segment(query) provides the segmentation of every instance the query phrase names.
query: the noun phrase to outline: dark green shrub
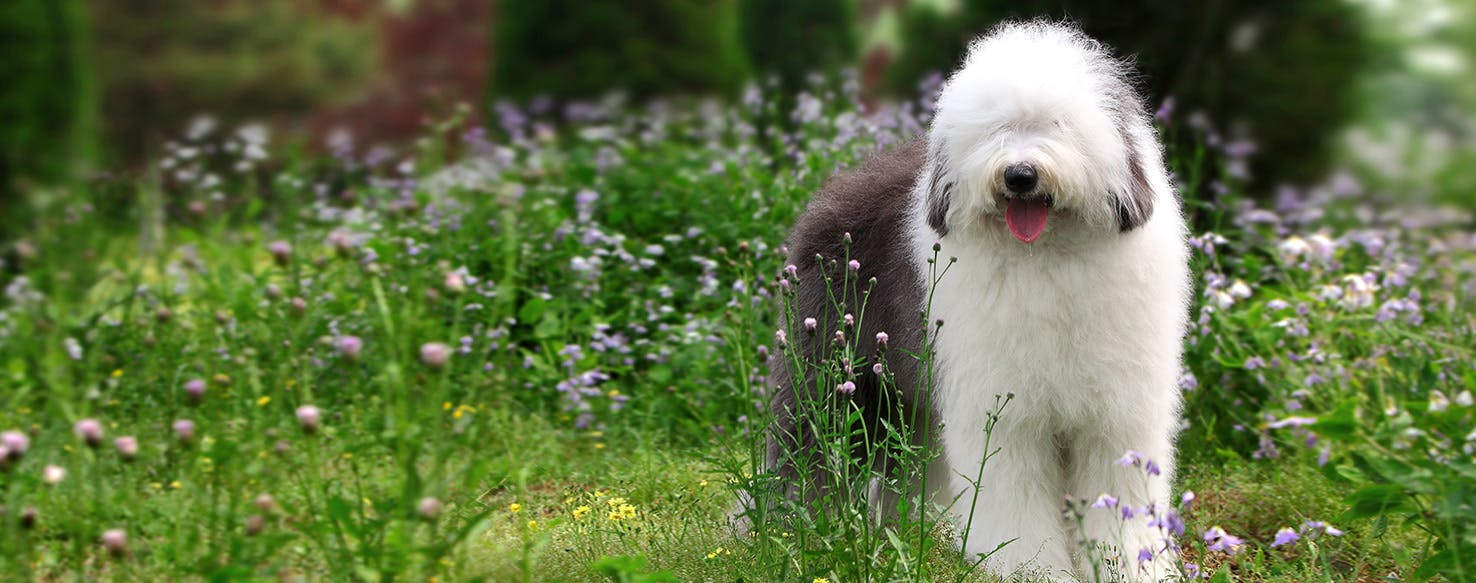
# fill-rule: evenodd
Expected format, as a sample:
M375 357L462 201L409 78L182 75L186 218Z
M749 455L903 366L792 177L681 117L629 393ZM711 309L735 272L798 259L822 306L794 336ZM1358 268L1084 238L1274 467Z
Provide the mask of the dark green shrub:
M16 180L56 180L66 176L71 161L85 154L82 140L83 110L88 102L80 48L85 29L79 2L64 0L8 0L0 4L0 69L0 211L17 190Z
M1142 87L1153 104L1174 96L1178 119L1200 110L1222 130L1239 126L1260 146L1249 167L1256 182L1253 192L1270 192L1265 186L1278 181L1306 182L1322 177L1328 165L1330 137L1356 113L1359 75L1371 56L1359 10L1340 0L1281 2L1257 0L1206 3L1159 1L1118 2L1021 0L966 0L956 14L941 15L923 6L910 9L903 18L904 48L893 77L899 89L907 90L928 71L946 71L955 66L966 46L958 40L982 33L999 20L1040 16L1073 19L1089 34L1113 47L1119 54L1134 55L1143 74ZM1187 145L1195 138L1181 134L1181 145Z
M179 135L188 119L203 114L218 116L228 122L277 115L300 115L326 105L341 103L361 94L366 86L376 50L373 28L335 17L309 3L280 0L201 2L193 0L98 0L88 3L95 26L96 69L101 86L105 133L114 162L137 162L166 139Z
M492 94L520 100L539 95L559 97L591 97L621 89L637 97L673 92L734 92L748 75L738 33L737 4L732 0L649 0L641 3L615 0L507 0L499 8L493 44Z
M854 63L857 48L854 4L849 0L810 0L803 2L784 0L744 0L742 4L742 28L744 47L754 70L760 74L777 76L786 92L797 90L808 73L831 71Z

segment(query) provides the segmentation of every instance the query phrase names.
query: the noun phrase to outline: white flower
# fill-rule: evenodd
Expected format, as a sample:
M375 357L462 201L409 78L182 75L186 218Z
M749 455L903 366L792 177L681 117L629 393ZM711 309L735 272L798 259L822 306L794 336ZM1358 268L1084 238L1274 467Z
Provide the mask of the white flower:
M1281 241L1277 246L1284 259L1291 260L1304 255L1310 250L1310 246L1305 240L1298 236L1293 235Z
M1431 392L1429 400L1428 410L1431 412L1442 412L1448 409L1450 402L1446 396L1440 391L1436 390Z
M1236 299L1245 299L1251 297L1252 291L1248 284L1241 279L1237 279L1230 287L1228 291L1229 295Z

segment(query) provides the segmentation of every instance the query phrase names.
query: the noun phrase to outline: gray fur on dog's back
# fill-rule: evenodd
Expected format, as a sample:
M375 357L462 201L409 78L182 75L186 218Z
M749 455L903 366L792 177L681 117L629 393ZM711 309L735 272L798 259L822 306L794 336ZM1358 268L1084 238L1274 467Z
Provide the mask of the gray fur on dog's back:
M866 424L874 442L884 415L894 423L904 422L918 410L913 407L918 379L918 361L911 355L920 353L923 334L923 279L916 261L908 257L906 226L912 189L924 162L926 143L917 139L875 156L859 167L834 176L820 190L795 225L789 241L789 263L799 268L795 289L793 323L781 322L804 358L812 363L829 355L833 336L843 326L832 298L839 298L847 259L846 233L850 233L849 258L861 263L851 292L845 300L846 311L855 315L859 325L853 330L845 330L848 339L853 338L863 362L855 368L856 391L851 398L862 407ZM814 434L799 402L800 394L833 407L836 387L816 387L812 365L805 378L797 378L788 359L778 354L771 359L772 411L776 420L768 443L767 464L794 497L799 462L808 458L811 484L806 498L820 497L831 478L820 471ZM897 394L883 395L880 381L871 369L878 353L877 332L888 333L887 365L895 377ZM799 323L811 316L820 323L814 335L806 334ZM831 291L827 291L825 275L832 275ZM868 284L875 277L875 288Z

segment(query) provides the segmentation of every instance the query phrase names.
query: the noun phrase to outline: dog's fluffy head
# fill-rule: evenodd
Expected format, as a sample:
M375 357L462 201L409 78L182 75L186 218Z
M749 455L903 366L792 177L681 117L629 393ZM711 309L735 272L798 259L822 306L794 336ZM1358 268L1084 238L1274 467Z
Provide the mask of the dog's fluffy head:
M1168 188L1156 134L1150 118L1130 81L1130 67L1074 27L1041 21L1003 24L972 43L963 66L952 75L941 91L929 135L929 157L918 187L924 189L927 224L941 236L953 230L1006 229L1023 242L1032 242L1063 218L1095 230L1132 231L1152 216L1156 188Z

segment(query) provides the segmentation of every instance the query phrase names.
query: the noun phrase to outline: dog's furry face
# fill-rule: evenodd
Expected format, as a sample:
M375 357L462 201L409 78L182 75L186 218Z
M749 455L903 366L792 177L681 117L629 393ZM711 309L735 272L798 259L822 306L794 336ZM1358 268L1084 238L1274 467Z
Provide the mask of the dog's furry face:
M1131 231L1150 218L1155 197L1148 175L1152 164L1161 165L1157 141L1146 112L1127 78L1127 66L1110 56L1098 43L1072 29L1045 22L1005 24L971 45L967 60L942 89L929 137L929 167L924 170L927 222L941 236L953 231L1006 228L1022 242L1033 242L1037 236L1050 236L1051 225L1078 224L1094 230Z

